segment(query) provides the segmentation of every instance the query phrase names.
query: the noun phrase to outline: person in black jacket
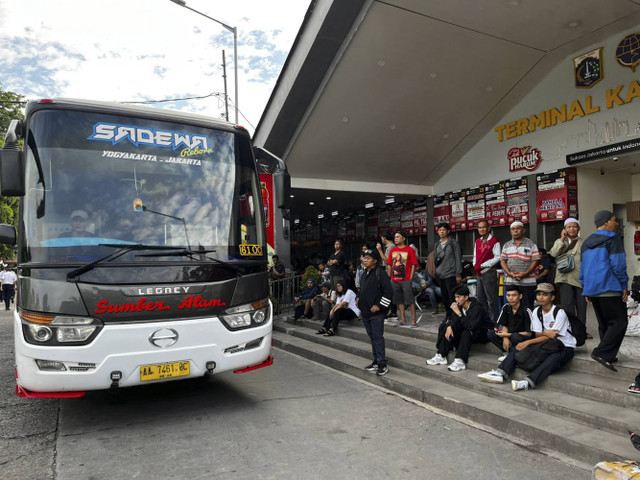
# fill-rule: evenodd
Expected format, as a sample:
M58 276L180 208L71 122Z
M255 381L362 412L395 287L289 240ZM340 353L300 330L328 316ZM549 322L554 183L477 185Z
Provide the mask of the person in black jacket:
M472 343L488 343L487 330L493 329L494 325L487 312L475 298L471 297L467 286L459 286L454 291L455 302L451 304L452 315L440 325L436 344L437 354L427 361L427 365L447 365L447 355L452 348L456 346L456 357L448 369L454 372L465 370Z
M373 362L364 369L380 376L384 375L388 372L387 361L385 356L384 323L391 301L393 293L390 280L384 267L379 264L380 258L378 252L372 249L366 249L361 256L365 269L360 281L360 290L356 300L361 313L363 323L371 341L373 357Z
M497 320L497 328L495 330L488 330L488 339L505 354L499 358L499 362L505 359L507 353L519 343L533 337L531 330L531 312L522 302L523 295L519 286L515 285L506 286L506 294L507 304L504 305Z

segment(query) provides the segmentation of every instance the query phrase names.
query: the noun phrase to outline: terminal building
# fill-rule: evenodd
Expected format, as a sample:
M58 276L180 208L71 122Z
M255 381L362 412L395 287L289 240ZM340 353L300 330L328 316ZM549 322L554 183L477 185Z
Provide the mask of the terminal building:
M269 217L273 230L271 245L287 265L315 254L325 259L332 251L334 238L345 239L347 255L355 259L363 241L374 241L383 230L405 230L423 258L432 250L436 223L447 219L466 256L472 255L478 219L488 219L502 243L510 238L508 226L515 218L527 224L527 235L541 247L550 247L568 216L579 218L584 238L594 231L593 213L607 208L620 219L620 232L624 237L630 278L640 273L640 78L640 4L624 0L570 2L511 0L488 2L457 0L344 0L317 0L312 3L254 136L257 143L284 159L291 174L293 203L289 213L271 209Z

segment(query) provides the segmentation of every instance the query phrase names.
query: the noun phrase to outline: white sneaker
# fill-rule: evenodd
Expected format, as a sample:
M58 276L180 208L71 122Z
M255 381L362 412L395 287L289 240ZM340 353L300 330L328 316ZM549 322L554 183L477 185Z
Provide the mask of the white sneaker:
M459 358L455 358L451 365L447 366L449 370L455 372L461 371L466 369L466 366L464 361Z
M502 384L504 380L504 378L502 374L496 370L493 370L488 372L479 374L477 376L483 381L490 383Z
M529 388L529 384L527 380L511 380L512 388L514 391L521 390L528 390Z
M500 362L504 361L507 357L507 354L505 354L501 356L498 358L499 363Z
M438 353L432 358L426 361L427 365L432 365L430 366L439 365L447 365L447 359L440 354Z

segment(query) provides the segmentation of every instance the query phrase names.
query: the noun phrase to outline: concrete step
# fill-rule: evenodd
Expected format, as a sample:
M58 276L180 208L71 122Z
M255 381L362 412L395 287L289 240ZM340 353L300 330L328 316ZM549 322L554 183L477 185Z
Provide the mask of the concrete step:
M507 392L508 388L504 385L494 385L475 382L477 389L462 388L455 383L455 379L467 378L470 383L475 375L474 371L465 371L443 377L445 369L431 368L432 375L425 375L423 369L416 364L411 368L407 364L410 357L418 358L402 352L391 352L394 357L390 364L390 373L383 377L379 377L362 369L370 360L370 353L360 355L341 350L332 345L334 339L346 345L359 342L342 337L323 338L332 342L324 345L292 334L307 329L280 324L273 336L274 346L399 393L414 400L425 403L525 440L534 449L541 451L555 451L590 465L603 460L620 460L636 458L637 454L626 435L615 434L566 418L531 408L512 401L517 395L528 399L529 403L541 402L540 395L543 389L524 392ZM510 394L497 397L486 394L490 391L500 390Z
M484 352L475 354L466 371L457 373L451 372L444 366L426 366L425 358L435 355L435 349L426 356L420 354L425 347L410 344L421 341L406 337L406 344L386 337L397 336L393 334L384 334L389 364L416 374L436 378L441 381L474 391L480 391L489 396L506 399L524 406L565 418L570 418L596 428L601 428L613 433L626 434L628 428L640 422L637 410L640 406L640 398L626 394L626 385L614 379L600 379L603 384L595 398L592 393L599 388L590 383L581 384L573 378L573 372L558 372L551 376L530 395L514 394L509 385L496 385L483 382L477 378L477 374L496 367L497 363L494 355L483 361L480 357L488 357ZM368 337L362 327L352 326L340 329L340 335L329 337L315 334L308 326L284 327L280 324L276 328L289 334L317 344L326 345L368 359L372 356ZM600 398L608 400L611 390L619 389L619 396L629 403L629 407L610 404L603 410L603 403ZM523 378L527 373L523 371L516 371L513 378ZM581 380L588 382L589 378L583 374ZM470 368L481 363L482 368ZM576 398L578 393L583 398Z

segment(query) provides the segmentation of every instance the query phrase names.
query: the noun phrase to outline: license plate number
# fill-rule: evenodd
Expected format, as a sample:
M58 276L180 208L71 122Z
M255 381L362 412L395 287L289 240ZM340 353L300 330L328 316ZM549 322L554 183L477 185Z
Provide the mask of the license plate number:
M190 361L181 361L177 362L142 366L140 368L140 380L145 381L172 378L190 375Z

